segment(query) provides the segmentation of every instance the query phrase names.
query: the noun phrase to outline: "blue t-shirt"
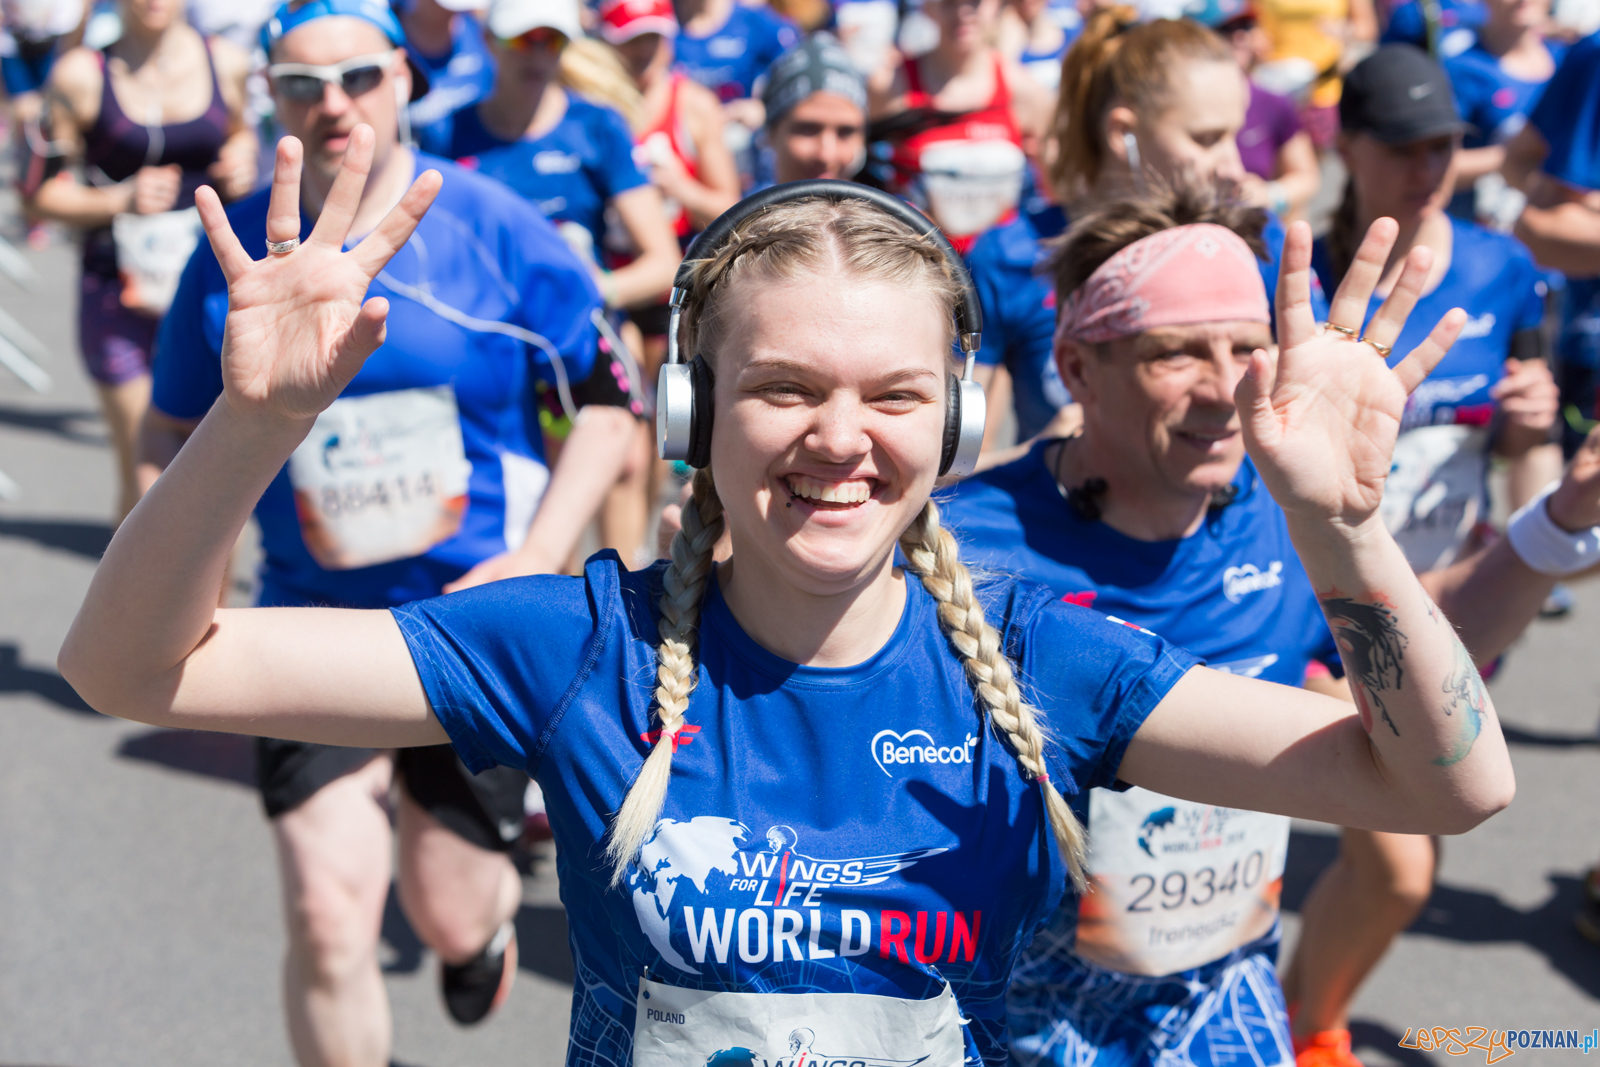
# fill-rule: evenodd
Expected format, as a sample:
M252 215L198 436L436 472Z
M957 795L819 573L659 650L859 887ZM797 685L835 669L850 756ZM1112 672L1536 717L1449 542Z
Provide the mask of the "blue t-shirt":
M590 316L601 303L594 281L546 220L503 187L434 157L418 156L418 169L436 168L445 178L440 193L406 246L397 253L367 292L390 300L386 339L343 392L342 399L448 386L459 410L461 442L470 470L465 511L458 532L420 555L356 569L324 570L307 549L287 468L279 472L256 506L264 548L263 604L325 603L361 607L384 607L432 595L477 563L521 542L548 477L537 418L534 382L555 377L543 352L508 336L460 325L417 301L423 289L444 305L475 319L516 324L546 339L561 353L569 381L583 381L592 367L597 340ZM222 392L220 356L228 301L227 284L208 244L203 242L188 265L160 332L154 369L153 406L175 419L203 417ZM232 227L253 258L265 257L267 189L229 207ZM314 219L302 218L302 240L310 235Z
M427 56L408 39L406 47L409 57L423 68L429 79L429 92L408 107L414 141L423 151L441 156L448 155L450 127L449 116L454 112L477 103L492 91L495 77L495 61L485 39L481 22L468 12L454 15L451 48L441 56Z
M704 37L694 37L683 29L674 40L675 67L715 93L722 102L753 96L757 81L776 59L799 42L799 31L793 23L764 7L752 7L736 2L727 21L719 29Z
M1212 512L1194 535L1173 541L1145 542L1127 536L1100 521L1082 518L1068 505L1044 459L1051 442L1040 442L1022 458L954 485L941 510L972 566L1043 582L1058 597L1155 632L1205 658L1214 668L1292 686L1301 685L1310 661L1332 662L1338 654L1310 583L1289 538L1285 519L1247 458L1233 481L1238 493L1230 506ZM1009 1015L1014 1045L1030 1063L1112 1065L1217 1065L1292 1062L1285 1010L1274 969L1278 939L1277 928L1206 965L1161 976L1130 974L1095 964L1074 953L1080 905L1069 898L1025 953L1013 980Z
M1012 753L984 726L964 671L939 627L932 597L912 578L900 624L882 648L856 667L827 669L796 665L762 648L741 629L711 579L701 609L695 684L647 872L636 863L615 891L603 855L605 832L648 753L662 566L629 574L609 551L591 558L583 576L514 579L394 609L433 709L465 763L476 771L497 763L528 770L547 798L576 973L567 1063L583 1067L629 1063L640 974L677 987L748 992L850 992L919 999L936 995L948 979L967 1025L967 1064L1006 1062L1004 998L1014 960L1067 887L1037 787L1022 778ZM1113 783L1126 746L1146 716L1196 661L1161 641L1059 602L1043 587L1005 579L984 585L979 595L1053 735L1046 759L1065 793ZM790 954L767 931L789 930Z
M1402 431L1428 425L1487 425L1495 412L1489 389L1504 376L1504 362L1511 354L1511 338L1519 331L1537 328L1543 319L1546 285L1528 250L1514 238L1453 217L1453 243L1450 267L1436 288L1419 299L1388 360L1394 366L1423 341L1448 310L1459 306L1469 313L1468 321L1450 351L1408 400ZM1326 241L1319 240L1314 247L1313 267L1327 285L1334 281ZM1370 321L1384 301L1374 295L1364 322Z
M1524 81L1506 73L1498 58L1477 44L1460 54L1444 61L1443 66L1450 79L1461 118L1473 127L1463 135L1463 147L1468 149L1505 144L1526 125L1528 114L1539 100L1547 82ZM1452 197L1450 212L1457 217L1471 219L1475 213L1472 190L1465 190ZM1556 41L1547 45L1558 64L1566 47Z
M615 196L648 183L633 157L634 140L625 119L617 112L568 90L566 112L554 128L540 137L506 142L484 128L476 105L465 108L452 115L448 155L507 185L554 221L575 223L587 231L597 250L604 245L606 207Z
M1462 54L1477 43L1477 30L1487 20L1487 8L1477 0L1439 0L1440 20L1437 43L1438 55L1441 60ZM1408 0L1393 11L1379 44L1406 43L1424 49L1428 47L1426 21L1422 4L1416 0Z
M1019 439L1034 438L1071 399L1052 358L1056 300L1051 279L1038 271L1045 252L1027 216L1022 215L981 235L964 258L980 298L983 314L982 346L977 355L978 362L989 366L1004 364L1011 375Z

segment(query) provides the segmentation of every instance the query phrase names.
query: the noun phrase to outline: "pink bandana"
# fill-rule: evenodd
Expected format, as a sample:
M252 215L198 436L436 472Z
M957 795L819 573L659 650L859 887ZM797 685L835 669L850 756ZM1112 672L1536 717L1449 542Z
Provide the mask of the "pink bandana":
M1162 327L1229 321L1271 322L1267 298L1256 257L1242 238L1225 227L1207 223L1176 227L1147 236L1122 249L1105 262L1061 305L1055 341L1070 340L1085 344L1099 344Z

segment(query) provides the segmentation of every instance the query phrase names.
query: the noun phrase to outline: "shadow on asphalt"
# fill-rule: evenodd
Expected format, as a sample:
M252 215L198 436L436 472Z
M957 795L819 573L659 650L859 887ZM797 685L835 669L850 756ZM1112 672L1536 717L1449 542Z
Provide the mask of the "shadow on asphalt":
M1600 730L1587 734L1574 734L1552 733L1523 729L1502 723L1502 732L1508 744L1534 747L1565 748L1592 746L1600 747Z
M27 431L47 433L75 443L105 445L107 440L100 422L101 414L93 409L37 409L8 405L0 405L0 426L8 426ZM88 423L93 429L86 432L80 425Z
M574 980L574 970L569 949L567 924L564 909L560 907L523 903L514 921L517 933L519 970L540 975L570 986ZM425 948L401 910L395 885L391 884L379 935L393 957L383 965L384 972L406 974L416 972L422 965Z
M96 561L102 556L114 532L113 527L106 522L63 520L41 520L6 518L0 520L0 537L11 537L32 541L42 546L65 551Z
M19 647L13 643L0 643L0 694L17 693L32 693L64 710L81 714L98 716L56 671L25 666L21 661Z
M239 735L169 729L154 729L124 739L116 750L119 757L157 764L171 769L225 781L252 788L256 786L256 772L252 738Z
M1551 873L1546 876L1553 892L1543 903L1528 911L1512 907L1490 892L1437 884L1426 907L1407 932L1467 944L1521 943L1541 954L1553 969L1592 998L1600 999L1600 950L1578 936L1572 920L1583 900L1582 875ZM1338 838L1331 834L1292 832L1281 903L1284 911L1299 914L1312 884L1338 853Z

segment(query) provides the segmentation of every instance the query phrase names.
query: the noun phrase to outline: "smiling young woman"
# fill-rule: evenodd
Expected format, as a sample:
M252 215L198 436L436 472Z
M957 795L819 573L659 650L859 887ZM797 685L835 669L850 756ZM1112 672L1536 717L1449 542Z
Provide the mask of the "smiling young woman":
M453 743L469 766L524 766L545 788L580 979L567 1062L681 1065L735 1052L922 1061L940 1067L1005 1061L1004 994L1017 954L1081 874L1081 833L1063 798L1120 779L1195 800L1396 830L1460 833L1510 802L1513 773L1491 707L1447 621L1436 614L1375 514L1404 395L1441 356L1462 321L1454 312L1393 371L1364 344L1318 332L1307 308L1309 231L1290 232L1280 357L1256 351L1241 396L1245 437L1348 652L1392 649L1394 659L1359 661L1363 704L1400 724L1396 734L1330 698L1207 671L1181 650L1012 578L975 585L929 496L948 459L951 320L974 300L958 259L842 182L750 213L702 252L685 287L681 339L698 360L699 433L710 437L669 563L629 573L611 553L593 557L582 576L515 579L385 612L214 609L214 590L250 503L382 336L386 305L362 293L426 211L439 179L426 173L376 231L348 253L341 248L368 164L370 137L357 136L312 237L295 252L256 263L239 247L215 198L201 199L207 229L230 284L221 401L115 537L60 657L62 671L96 708L140 721L367 745ZM1368 331L1375 345L1397 336L1427 269L1415 263ZM294 216L297 177L280 156L272 211ZM909 745L964 752L961 761L898 759ZM1377 277L1363 266L1345 284L1365 299ZM716 567L711 549L725 528L733 559ZM883 738L899 738L893 762L879 758Z

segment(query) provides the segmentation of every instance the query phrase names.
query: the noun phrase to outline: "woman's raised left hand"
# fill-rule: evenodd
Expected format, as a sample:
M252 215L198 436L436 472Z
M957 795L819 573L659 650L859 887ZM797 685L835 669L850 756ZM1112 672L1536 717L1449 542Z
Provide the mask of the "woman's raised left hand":
M1466 313L1457 307L1446 314L1422 343L1391 369L1377 347L1395 344L1429 276L1433 253L1423 246L1411 250L1392 292L1362 334L1361 326L1397 235L1397 223L1385 217L1372 224L1333 299L1327 326L1316 322L1310 301L1311 232L1303 221L1290 226L1285 242L1276 301L1279 352L1256 351L1235 395L1247 448L1278 504L1293 517L1355 529L1375 520L1408 395L1442 359L1466 322Z

